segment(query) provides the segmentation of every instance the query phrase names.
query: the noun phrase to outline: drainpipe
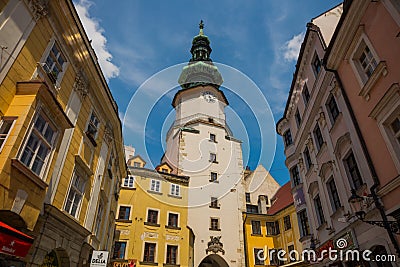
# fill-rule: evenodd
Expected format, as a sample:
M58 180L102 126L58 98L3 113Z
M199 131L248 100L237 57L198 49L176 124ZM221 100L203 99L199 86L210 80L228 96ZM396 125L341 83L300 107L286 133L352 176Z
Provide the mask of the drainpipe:
M248 267L248 261L247 248L246 231L245 226L247 218L247 214L248 213L244 212L243 213L245 216L243 220L243 225L242 223L243 228L244 242L244 251L245 263L245 267Z
M339 88L342 94L345 101L346 106L349 111L350 116L355 128L358 139L359 138L364 155L366 157L367 163L373 179L374 183L370 189L372 198L373 198L375 206L379 210L381 217L383 221L384 228L386 229L390 239L399 257L400 257L400 248L398 243L395 237L393 232L390 230L390 226L385 211L384 207L381 202L379 197L376 192L377 188L380 184L376 171L369 153L367 148L366 143L363 137L354 113L347 95L345 91L341 80L337 71L335 70L329 69L325 66L326 71L331 72L335 75L335 77L339 84Z

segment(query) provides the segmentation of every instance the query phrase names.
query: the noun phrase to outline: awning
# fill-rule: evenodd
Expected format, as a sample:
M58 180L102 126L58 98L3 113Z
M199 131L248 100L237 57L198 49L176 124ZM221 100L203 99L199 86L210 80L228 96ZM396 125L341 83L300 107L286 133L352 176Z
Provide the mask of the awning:
M0 222L0 253L6 254L19 257L25 257L29 250L34 240L33 238L29 236L2 222Z

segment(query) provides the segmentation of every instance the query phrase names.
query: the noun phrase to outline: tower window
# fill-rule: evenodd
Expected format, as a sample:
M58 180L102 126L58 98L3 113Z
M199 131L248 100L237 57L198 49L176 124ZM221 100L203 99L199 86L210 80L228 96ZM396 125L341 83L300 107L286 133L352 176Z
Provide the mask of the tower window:
M214 163L218 163L216 159L216 154L214 153L210 153L210 162Z
M219 218L211 218L210 221L210 229L208 230L213 230L220 231L219 224Z
M218 177L217 174L218 173L212 172L211 173L211 177L210 182L217 182L217 178L218 180L217 176Z
M215 142L216 142L216 135L214 134L210 134L210 141Z
M218 203L218 198L214 197L211 197L210 208L217 208L218 210L219 206Z

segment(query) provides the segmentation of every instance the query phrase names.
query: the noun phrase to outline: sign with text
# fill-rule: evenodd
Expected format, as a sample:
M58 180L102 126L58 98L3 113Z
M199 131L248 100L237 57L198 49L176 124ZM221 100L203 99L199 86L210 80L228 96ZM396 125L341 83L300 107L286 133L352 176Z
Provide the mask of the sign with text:
M90 267L105 267L107 266L108 256L108 251L93 251L92 256L90 263Z

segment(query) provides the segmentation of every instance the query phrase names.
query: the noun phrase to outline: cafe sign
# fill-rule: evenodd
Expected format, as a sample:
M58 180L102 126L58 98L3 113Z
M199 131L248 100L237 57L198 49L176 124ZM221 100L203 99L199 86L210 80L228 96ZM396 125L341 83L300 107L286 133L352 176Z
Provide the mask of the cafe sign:
M108 251L93 251L92 256L90 263L90 267L105 267L107 266L108 256Z

